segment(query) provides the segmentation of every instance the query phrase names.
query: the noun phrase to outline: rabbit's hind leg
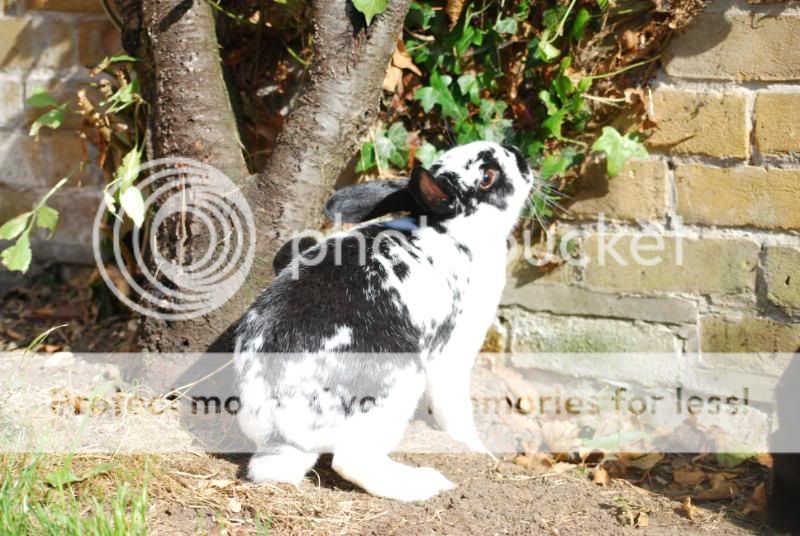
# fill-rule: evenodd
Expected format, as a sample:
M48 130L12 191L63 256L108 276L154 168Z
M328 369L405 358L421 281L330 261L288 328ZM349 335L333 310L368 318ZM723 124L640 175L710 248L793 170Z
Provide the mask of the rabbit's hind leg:
M248 468L248 479L256 483L267 482L281 482L296 485L300 483L306 474L314 465L318 457L317 453L306 452L288 445L272 449L267 452L255 453L250 460Z
M332 467L342 477L358 485L371 494L404 501L425 500L445 490L451 489L455 486L439 472L431 468L414 468L391 460L388 455L398 444L416 407L425 385L424 377L420 372L398 371L391 382L392 388L370 410L353 415L346 421L334 449Z

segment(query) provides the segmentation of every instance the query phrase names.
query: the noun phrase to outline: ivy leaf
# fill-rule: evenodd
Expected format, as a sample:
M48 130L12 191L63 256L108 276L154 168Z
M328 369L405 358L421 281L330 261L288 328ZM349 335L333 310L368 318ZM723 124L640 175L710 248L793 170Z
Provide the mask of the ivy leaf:
M59 218L59 213L57 210L45 205L40 207L36 212L36 222L37 227L50 230L50 236L52 236L55 231Z
M37 136L41 128L46 127L53 129L59 128L63 122L65 115L65 110L61 108L57 108L46 112L34 121L30 128L29 135L32 136Z
M13 271L25 272L29 268L32 258L32 254L29 237L29 233L25 231L17 239L16 243L0 252L0 261L8 270Z
M547 179L562 174L570 167L577 163L579 159L577 151L571 147L567 147L561 152L548 155L543 159L542 165L540 171L540 178Z
M421 87L415 92L414 97L415 100L419 100L421 102L423 109L426 113L430 112L437 102L437 95L435 90L431 87Z
M58 106L59 104L57 100L48 92L43 87L38 87L33 90L32 95L26 99L26 105L35 108L45 108L51 106Z
M548 132L550 136L560 140L562 137L562 126L567 113L566 109L561 109L551 115L541 123L541 126Z
M386 134L385 138L391 142L387 156L390 163L396 167L402 169L406 167L408 162L408 132L402 123L398 122L391 125Z
M388 0L352 0L355 8L363 14L366 18L367 25L369 25L374 17L374 16L383 12L388 8Z
M442 151L437 150L435 146L428 142L424 142L417 150L415 156L422 164L426 168L430 167L439 157Z
M627 160L637 157L647 157L648 153L642 144L629 133L623 136L613 127L605 126L602 130L602 134L595 142L592 146L592 150L605 153L606 157L607 172L610 177L616 176L621 170Z
M131 186L138 176L140 172L141 164L141 153L139 149L135 147L125 155L120 166L115 173L115 179L120 181L120 191L123 192L130 186Z
M580 8L576 14L570 32L571 37L577 41L580 41L584 37L586 26L590 19L590 12L585 8Z
M29 216L30 216L31 212L26 212L19 215L8 221L0 227L0 239L5 240L12 240L21 234L27 225Z
M376 166L374 151L374 144L371 142L364 142L361 147L359 159L355 169L356 173L362 173L367 171Z
M499 34L515 34L517 31L517 21L512 17L508 17L506 18L502 18L497 21L494 28Z
M131 219L137 227L141 227L144 221L145 209L143 197L139 189L134 186L130 186L122 192L120 196L120 205L123 210Z
M476 75L472 73L468 73L461 76L457 79L457 83L461 91L462 95L467 96L473 104L479 104L480 100L479 93L480 87Z

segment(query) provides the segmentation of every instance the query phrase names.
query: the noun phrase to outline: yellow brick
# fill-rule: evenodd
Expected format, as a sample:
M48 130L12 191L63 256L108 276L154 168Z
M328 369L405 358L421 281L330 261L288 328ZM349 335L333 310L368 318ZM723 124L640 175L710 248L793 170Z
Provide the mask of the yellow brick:
M36 10L71 12L102 12L103 10L100 0L28 0L26 5L27 9Z
M626 235L597 234L587 238L584 243L584 251L589 260L585 270L585 281L589 287L604 290L639 292L691 292L729 294L752 293L755 287L755 269L760 248L757 243L745 240L711 239L695 240L663 237L663 248L644 251L646 247L656 248L660 245L653 237L639 237L638 247L634 236ZM621 262L614 255L615 251Z
M120 51L122 47L119 34L114 25L106 21L96 21L81 24L79 31L79 58L80 64L86 67L93 68L106 57L111 56Z
M648 139L647 144L651 148L675 154L692 154L722 157L747 158L749 148L748 130L746 120L746 97L742 94L707 91L701 92L666 89L660 89L653 93L652 103L653 118L658 126L653 136Z
M796 11L785 11L772 15L761 13L722 12L709 10L696 18L687 28L685 32L674 40L668 51L671 58L665 65L666 72L671 76L689 78L731 80L748 80L781 81L800 80L800 22L800 17Z
M4 68L13 67L28 69L36 67L64 68L73 66L76 60L75 47L73 40L73 30L70 25L58 21L42 19L2 19L0 23L0 67Z
M721 168L696 164L679 166L675 170L677 194L677 213L688 223L728 226L741 226L750 225L768 229L800 229L800 170L792 169L763 168L748 166L732 168Z
M663 218L666 212L666 180L667 166L665 162L654 160L638 160L628 162L619 175L609 179L602 166L593 167L582 176L578 185L574 203L570 205L568 215L578 217L594 217L602 213L608 220L621 220L656 219Z
M756 96L755 107L756 124L755 129L755 142L757 147L762 153L773 154L800 153L800 92L792 93L761 92Z
M730 353L745 352L795 352L800 344L800 324L784 323L762 318L750 317L739 319L725 319L718 317L706 317L701 320L701 351L706 352L726 352Z

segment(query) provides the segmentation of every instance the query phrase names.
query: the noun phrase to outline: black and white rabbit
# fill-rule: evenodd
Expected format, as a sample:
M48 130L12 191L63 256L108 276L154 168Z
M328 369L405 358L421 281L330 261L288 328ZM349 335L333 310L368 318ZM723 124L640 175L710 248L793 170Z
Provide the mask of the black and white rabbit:
M388 455L397 445L423 394L438 426L474 451L487 452L475 428L469 389L472 365L497 308L506 277L507 239L535 180L523 156L515 148L484 141L451 148L428 171L417 167L409 180L373 182L344 188L333 195L325 208L329 216L339 214L344 222L358 222L405 210L410 216L390 221L369 223L333 235L294 256L243 317L237 331L239 350L235 359L241 408L237 415L242 429L258 446L247 471L250 480L298 483L323 451L333 453L332 467L342 476L373 494L406 501L424 500L454 485L435 469L410 467L391 460Z

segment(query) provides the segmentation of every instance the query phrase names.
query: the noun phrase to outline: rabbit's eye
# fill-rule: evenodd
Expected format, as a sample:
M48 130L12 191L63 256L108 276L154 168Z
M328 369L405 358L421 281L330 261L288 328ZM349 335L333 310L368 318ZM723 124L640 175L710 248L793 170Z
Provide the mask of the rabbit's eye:
M484 189L488 189L493 184L496 179L498 173L495 169L489 168L484 170L482 178L479 184L480 188Z

